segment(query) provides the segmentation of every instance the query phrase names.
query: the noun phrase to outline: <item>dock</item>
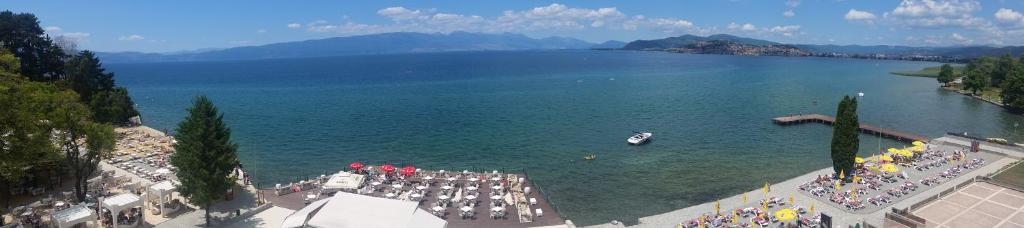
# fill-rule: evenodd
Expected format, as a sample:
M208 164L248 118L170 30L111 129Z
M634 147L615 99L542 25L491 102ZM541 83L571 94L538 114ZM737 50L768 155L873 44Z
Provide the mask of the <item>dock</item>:
M930 140L927 137L874 126L865 124L860 124L859 129L861 133L875 135L896 140L905 142L920 141L926 142ZM800 115L795 115L772 118L774 123L780 125L787 125L807 123L820 123L829 125L833 125L835 121L835 117L819 114L804 114Z

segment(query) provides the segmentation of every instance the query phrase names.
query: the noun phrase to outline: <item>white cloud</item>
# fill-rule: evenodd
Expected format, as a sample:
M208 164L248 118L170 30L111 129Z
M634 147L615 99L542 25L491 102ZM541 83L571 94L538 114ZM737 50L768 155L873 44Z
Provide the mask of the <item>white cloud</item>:
M754 25L750 23L740 24L734 23L736 22L731 22L727 27L728 29L733 30L752 31L756 31L757 27Z
M58 33L62 31L62 28L55 26L47 26L49 27L45 27L44 30L49 33Z
M797 32L798 32L801 27L800 25L786 25L782 26L775 26L768 30L770 32L777 33L781 34L785 36L792 36Z
M62 36L76 40L80 40L88 37L92 34L89 33L79 32L67 32L69 33L64 33L60 35Z
M957 42L963 44L968 44L973 42L974 41L970 39L965 37L958 33L952 33L951 36L952 39Z
M870 12L857 10L855 9L851 9L845 14L844 18L845 20L854 21L858 20L869 21L877 18L876 15Z
M793 9L789 9L789 10L783 12L783 16L787 17L791 17L795 16L795 11L794 13Z
M794 8L800 5L801 3L801 1L799 0L787 0L786 3L787 6L791 8Z
M523 10L507 10L494 17L485 17L474 15L440 12L435 9L412 9L401 6L388 7L378 10L376 14L391 20L392 23L378 24L363 24L346 19L341 22L329 23L325 21L317 21L303 25L307 31L339 33L349 35L368 34L386 32L435 32L446 33L456 31L495 33L509 32L522 33L570 34L572 32L591 29L616 30L628 30L647 29L659 32L675 34L686 32L712 32L713 28L701 28L688 20L677 18L648 18L641 15L629 16L613 7L595 8L576 8L561 4L552 4Z
M265 33L268 31L265 29L259 29L255 31L258 33Z
M1020 23L1024 22L1024 15L1018 12L1011 9L1001 8L993 16L1000 22L1009 24L1012 23Z
M298 23L289 23L291 24L287 24L286 26L291 29L297 29L302 27L302 25Z
M969 0L904 0L892 11L892 15L901 16L919 17L926 16L958 16L971 13L975 11L980 10L981 6L977 1Z
M135 34L131 34L133 35L123 36L119 37L118 40L123 41L133 41L144 40L145 38L145 37Z

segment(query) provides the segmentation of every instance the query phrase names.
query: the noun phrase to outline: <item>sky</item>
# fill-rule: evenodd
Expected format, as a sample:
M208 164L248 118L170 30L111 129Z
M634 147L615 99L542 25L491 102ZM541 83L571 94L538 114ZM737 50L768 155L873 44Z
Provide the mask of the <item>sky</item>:
M834 44L934 46L981 45L1003 46L1024 44L1024 1L1014 0L870 0L817 0L617 1L457 1L447 0L425 1L194 1L190 0L174 1L45 1L1 0L0 9L36 14L49 35L78 41L79 48L103 51L171 52L268 44L273 43L390 32L448 33L455 31L490 33L518 33L533 37L565 36L597 43L609 40L630 41L640 39L655 39L686 34L700 35L729 34L795 44Z

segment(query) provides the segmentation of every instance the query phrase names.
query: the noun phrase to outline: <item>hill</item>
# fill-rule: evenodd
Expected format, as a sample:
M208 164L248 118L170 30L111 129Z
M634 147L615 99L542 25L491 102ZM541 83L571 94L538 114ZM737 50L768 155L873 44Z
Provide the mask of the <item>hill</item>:
M215 61L317 57L369 54L462 51L505 50L587 49L596 44L572 38L552 37L537 39L518 34L507 33L503 34L491 34L455 32L449 34L398 32L322 39L292 42L277 43L258 46L249 46L197 52L167 53L147 53L133 52L101 53L97 54L106 62L158 62L181 61Z
M653 40L639 40L628 43L621 49L629 50L666 51L683 53L706 54L744 55L757 56L810 56L812 53L793 46L775 42L722 34L705 37L690 35L686 35Z

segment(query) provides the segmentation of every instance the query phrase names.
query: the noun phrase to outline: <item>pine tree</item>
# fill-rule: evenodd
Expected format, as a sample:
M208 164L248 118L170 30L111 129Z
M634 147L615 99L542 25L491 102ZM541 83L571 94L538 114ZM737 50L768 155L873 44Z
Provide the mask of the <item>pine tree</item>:
M236 153L237 145L232 142L230 138L231 131L223 121L223 116L208 98L200 96L195 99L192 107L188 109L189 115L179 124L175 135L177 142L174 147L176 151L171 158L171 163L179 169L177 176L181 183L179 190L182 196L187 197L190 201L206 210L206 225L210 226L210 212L213 202L222 198L233 185L229 175L238 162Z
M850 174L853 170L854 159L858 150L859 144L859 122L856 112L857 106L856 99L845 95L837 107L836 116L833 127L833 136L831 144L831 157L833 161L833 168L836 173L844 172Z

